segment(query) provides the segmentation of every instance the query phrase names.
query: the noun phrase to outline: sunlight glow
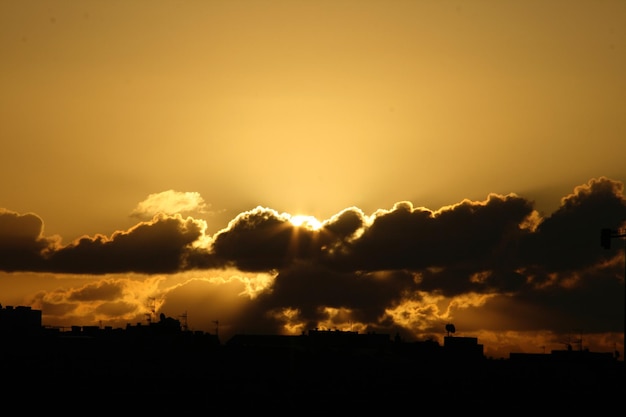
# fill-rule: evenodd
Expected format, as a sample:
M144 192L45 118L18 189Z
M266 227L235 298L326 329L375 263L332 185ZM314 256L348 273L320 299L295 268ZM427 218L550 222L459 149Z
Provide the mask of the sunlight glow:
M259 273L254 276L248 276L244 274L239 274L235 277L245 285L245 290L239 294L241 295L246 295L251 299L255 299L259 294L271 287L277 275L276 271L268 273Z
M385 309L386 314L393 319L394 323L413 330L418 333L437 326L438 323L447 319L447 312L442 310L438 304L445 298L439 295L435 295L424 292L417 292L414 299L407 299L393 307Z
M285 307L287 308L278 309L268 312L268 314L274 317L274 318L283 322L283 327L288 334L297 334L302 333L305 329L305 323L301 320L300 315L300 309L291 308Z
M289 218L289 220L294 226L299 227L305 227L313 231L318 230L324 225L313 216L305 215L294 215Z

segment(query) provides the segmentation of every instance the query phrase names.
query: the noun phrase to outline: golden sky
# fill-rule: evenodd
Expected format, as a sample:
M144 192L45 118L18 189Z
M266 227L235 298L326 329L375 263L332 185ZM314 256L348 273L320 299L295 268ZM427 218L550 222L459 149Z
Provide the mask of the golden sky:
M46 324L122 324L144 320L147 303L173 317L186 312L191 327L214 332L213 320L220 319L220 332L295 331L311 326L401 331L405 337L443 336L445 323L453 320L459 333L476 335L494 357L512 350L541 351L540 345L559 349L569 333L583 331L592 348L623 351L624 307L624 253L618 240L609 252L599 247L599 229L625 227L626 133L626 3L622 1L270 1L7 1L0 3L0 304L42 307ZM322 229L294 224L294 215L315 216Z

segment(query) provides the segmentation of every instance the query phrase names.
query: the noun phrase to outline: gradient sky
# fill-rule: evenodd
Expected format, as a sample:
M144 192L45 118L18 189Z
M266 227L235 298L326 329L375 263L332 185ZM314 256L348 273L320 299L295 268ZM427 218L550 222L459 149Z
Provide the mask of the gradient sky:
M123 325L144 322L151 310L186 319L189 328L214 332L218 321L221 338L237 333L298 333L311 327L399 333L406 339L443 338L446 323L453 322L459 335L476 336L489 356L506 357L510 351L538 352L559 349L582 334L585 348L623 353L624 311L624 244L616 238L610 251L599 247L600 228L626 228L626 76L626 3L622 1L255 1L6 1L0 2L0 305L29 305L43 310L44 325Z

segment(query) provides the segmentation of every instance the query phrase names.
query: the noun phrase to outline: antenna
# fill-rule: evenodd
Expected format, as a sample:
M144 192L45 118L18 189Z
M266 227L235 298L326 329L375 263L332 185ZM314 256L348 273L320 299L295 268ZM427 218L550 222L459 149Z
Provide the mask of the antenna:
M219 322L218 320L214 320L213 323L215 323L216 326L215 331L216 337L218 337Z
M186 311L181 315L178 317L182 319L182 324L181 326L183 331L187 331L188 330L187 321L187 311Z
M156 302L155 297L149 297L147 301L147 306L149 309L149 313L146 313L147 319L148 324L150 324L154 318L156 313L156 309L155 308Z
M583 333L582 329L576 329L575 332L580 333L580 337L577 339L575 339L571 342L574 344L578 344L579 348L579 352L583 350Z
M449 337L451 333L455 333L455 328L454 324L450 323L449 323L447 324L446 324L445 328L448 333L448 335Z

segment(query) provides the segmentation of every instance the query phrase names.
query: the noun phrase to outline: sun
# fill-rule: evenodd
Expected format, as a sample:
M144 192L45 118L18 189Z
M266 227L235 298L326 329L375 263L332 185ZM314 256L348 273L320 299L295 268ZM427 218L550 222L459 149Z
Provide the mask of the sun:
M313 216L307 215L293 215L295 216L290 216L289 220L294 226L299 227L304 227L311 230L315 231L320 229L324 225L320 221Z

